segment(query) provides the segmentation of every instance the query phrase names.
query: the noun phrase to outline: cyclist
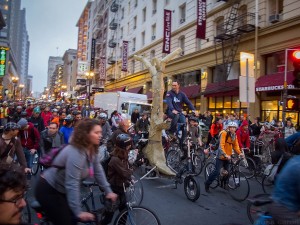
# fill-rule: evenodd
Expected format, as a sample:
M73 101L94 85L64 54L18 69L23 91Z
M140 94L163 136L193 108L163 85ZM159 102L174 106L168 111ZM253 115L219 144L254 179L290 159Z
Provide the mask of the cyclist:
M173 81L172 84L172 90L167 92L166 97L166 102L168 107L167 109L167 113L168 117L172 119L171 124L169 131L170 136L174 136L174 135L177 131L177 123L183 123L187 122L185 117L182 113L183 109L183 104L186 104L190 110L198 116L193 105L187 97L186 94L181 91L180 90L180 85L178 81ZM185 134L182 135L185 136Z
M35 107L33 111L32 115L28 120L28 122L31 122L38 131L41 132L45 130L44 122L42 117L41 116L41 112L40 107Z
M240 149L241 148L246 148L250 149L250 138L248 126L248 122L247 120L243 120L241 126L237 129L236 134L238 141Z
M90 221L94 219L94 215L90 213L82 211L80 200L80 185L82 180L88 178L95 178L97 182L106 194L106 198L116 201L117 195L113 193L107 180L103 169L97 156L99 142L102 134L102 130L99 121L87 118L86 118L78 123L74 130L73 137L70 142L70 144L63 149L54 160L52 164L56 165L46 170L40 178L37 184L35 192L36 199L37 199L50 221L55 225L63 225L77 224L74 220L74 218L81 221Z
M211 125L208 136L206 145L207 147L210 143L213 137L214 138L218 138L219 133L223 130L223 123L222 119L217 117L213 124ZM229 123L232 124L232 122ZM228 128L228 125L227 126Z
M13 224L21 224L22 210L26 205L24 198L24 194L26 190L27 182L26 177L24 171L20 167L15 164L0 163L0 224L6 224L4 225Z
M227 171L228 171L229 167L229 163L231 158L232 152L233 149L237 154L242 156L236 135L236 130L238 125L234 122L230 122L227 127L228 127L227 130L222 131L220 134L220 142L217 154L215 169L209 176L206 182L205 183L205 188L206 192L209 192L209 187L212 182L218 177L219 173L222 168ZM223 185L225 185L224 182Z
M52 148L54 148L62 146L64 143L64 136L58 129L58 124L54 122L50 122L48 129L47 129L42 132L41 131L41 136L40 147L42 155L49 152Z
M73 132L74 129L73 124L73 117L70 115L68 115L64 120L65 122L64 126L60 128L60 132L63 134L64 138L64 143L68 144L71 136Z
M132 175L134 171L130 169L128 161L128 155L131 148L132 140L129 134L121 133L116 137L115 148L111 154L111 158L108 164L107 177L112 189L119 197L120 203L118 208L120 212L126 208L126 197L124 191L123 185L128 186ZM113 218L114 212L109 212L107 210L104 214L104 218L100 223L103 225L109 224Z
M102 137L100 143L104 141L102 140L108 140L111 136L112 134L111 127L108 121L107 120L108 117L106 113L103 112L99 114L98 118L100 122L100 124L102 128Z
M300 225L300 193L299 195L300 180L298 178L300 171L300 156L296 156L291 159L286 164L276 178L275 186L273 190L272 197L273 203L269 207L268 211L271 215L276 224L291 224Z

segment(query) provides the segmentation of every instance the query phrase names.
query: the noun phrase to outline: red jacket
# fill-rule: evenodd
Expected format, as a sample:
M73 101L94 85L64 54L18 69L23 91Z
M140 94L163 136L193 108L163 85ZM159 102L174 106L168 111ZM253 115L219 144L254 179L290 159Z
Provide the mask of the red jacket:
M245 132L244 127L245 126L249 125L248 124L247 120L244 120L239 128L236 132L237 140L238 138L239 147L242 148L250 148L250 139L249 130L248 128Z
M31 107L28 108L25 110L27 114L27 116L28 118L32 116L33 110L33 108L29 108Z
M43 117L45 127L48 126L52 117L52 113L50 111L46 112L44 110L41 114L42 119Z
M29 127L28 128L27 130L21 130L20 129L19 134L21 141L21 143L23 148L25 147L29 149L36 149L36 151L39 147L40 135L38 131L31 122L28 122Z
M214 122L211 126L210 131L209 131L212 137L213 137L219 134L219 132L223 130L223 124L215 123Z

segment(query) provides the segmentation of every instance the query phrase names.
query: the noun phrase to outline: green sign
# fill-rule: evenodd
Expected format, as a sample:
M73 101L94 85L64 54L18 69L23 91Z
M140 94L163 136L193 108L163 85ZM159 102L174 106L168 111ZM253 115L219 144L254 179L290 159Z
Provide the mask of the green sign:
M10 48L6 47L0 46L0 77L5 75L6 67L7 57L7 53L9 49Z

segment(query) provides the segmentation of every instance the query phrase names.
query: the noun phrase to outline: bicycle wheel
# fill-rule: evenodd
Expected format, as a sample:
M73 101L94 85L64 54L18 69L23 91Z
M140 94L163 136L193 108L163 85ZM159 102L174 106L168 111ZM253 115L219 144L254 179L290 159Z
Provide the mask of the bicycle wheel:
M22 213L22 217L21 219L23 223L31 223L31 213L30 206L27 200L25 200L26 202L26 207L23 208Z
M267 212L267 204L265 205L259 206L255 206L250 202L248 202L247 207L247 214L248 218L252 224L259 218L261 214ZM270 195L266 194L258 194L253 197L253 199L269 199Z
M255 161L251 158L246 156L245 159L241 160L239 164L239 171L245 174L246 178L249 179L253 177L254 177L256 170L256 166Z
M40 166L39 161L39 157L38 153L35 153L33 157L33 162L31 170L32 170L32 174L35 175L37 174Z
M215 164L211 162L209 162L205 167L204 175L205 177L205 181L207 180L209 176L215 169ZM211 183L210 186L213 190L214 189L218 186L218 181L217 179Z
M201 174L203 167L203 163L199 155L195 154L194 154L192 158L193 167L193 171L197 177L200 173Z
M244 174L240 172L236 171L235 173L232 173L229 175L228 182L227 184L229 193L232 198L237 201L243 201L249 196L250 188L248 180Z
M170 167L178 173L180 170L180 156L179 151L175 150L169 150L167 154L167 159L166 157L167 165Z
M114 222L114 225L159 225L161 224L158 218L153 212L148 209L138 206L140 207L133 207L123 210L117 217Z
M264 174L262 181L262 186L263 192L267 194L271 194L273 188L274 182L275 181L271 181L269 178L269 176L265 175Z
M134 182L134 184L129 186L126 190L126 198L129 203L130 201L130 205L133 206L139 206L141 203L143 199L143 196L144 192L142 183L140 179L138 179L138 180Z
M193 176L190 175L184 178L184 191L187 198L193 202L197 200L200 196L200 186L199 182L196 181Z

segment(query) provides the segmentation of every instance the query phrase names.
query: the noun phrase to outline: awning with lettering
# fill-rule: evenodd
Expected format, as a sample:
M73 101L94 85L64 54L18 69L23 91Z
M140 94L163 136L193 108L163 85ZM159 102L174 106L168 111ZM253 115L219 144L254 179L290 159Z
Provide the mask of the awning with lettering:
M235 79L231 80L228 80L224 82L208 83L205 90L202 94L206 97L210 97L229 96L238 96L239 94L239 79Z
M141 85L140 87L132 88L127 90L127 92L132 93L141 94L142 88L143 88Z
M121 87L109 90L106 92L115 92L120 91L124 92L125 88L125 86L124 86L122 87Z
M194 86L189 86L181 87L180 90L181 91L185 93L188 98L193 98L199 96L200 89L200 85L192 85Z
M278 91L283 90L284 80L284 73L278 73L274 74L271 74L262 76L258 78L256 82L255 87L256 92L269 91ZM290 89L294 89L294 85L292 84L293 80L293 71L289 71L288 73L287 71L287 88Z

